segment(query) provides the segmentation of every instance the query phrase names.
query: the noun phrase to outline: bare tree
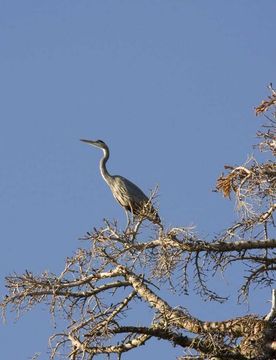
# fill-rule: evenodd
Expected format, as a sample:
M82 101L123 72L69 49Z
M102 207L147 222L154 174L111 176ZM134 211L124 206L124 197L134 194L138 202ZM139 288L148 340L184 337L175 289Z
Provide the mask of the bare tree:
M249 298L249 290L252 285L272 288L275 276L276 262L275 251L276 247L275 228L273 214L276 208L276 165L273 159L276 154L276 93L270 85L271 96L256 108L256 115L264 114L267 123L258 134L260 139L259 150L270 152L269 160L259 164L254 157L241 166L225 166L226 172L218 178L216 189L226 197L235 196L239 220L211 241L202 240L188 228L173 228L162 231L153 224L149 232L144 225L145 218L140 219L122 232L118 229L117 224L105 220L103 227L87 233L84 238L89 246L77 250L73 258L68 258L63 271L57 275L46 272L37 276L28 271L22 275L16 274L6 277L7 294L1 302L4 317L7 310L21 313L32 308L39 303L47 303L54 318L59 311L66 320L66 328L61 332L53 335L50 340L51 359L58 358L62 353L72 360L91 359L100 354L121 358L122 354L150 342L151 338L157 338L184 349L182 359L260 359L276 359L276 291L272 290L272 304L270 312L264 317L253 315L219 321L202 321L181 306L174 307L164 300L163 287L168 284L174 293L188 292L192 284L201 298L221 302L228 301L210 288L208 280L211 275L226 271L230 265L244 264L243 283L237 294L243 298ZM141 305L150 309L151 316L146 324L140 325L139 312L132 311Z

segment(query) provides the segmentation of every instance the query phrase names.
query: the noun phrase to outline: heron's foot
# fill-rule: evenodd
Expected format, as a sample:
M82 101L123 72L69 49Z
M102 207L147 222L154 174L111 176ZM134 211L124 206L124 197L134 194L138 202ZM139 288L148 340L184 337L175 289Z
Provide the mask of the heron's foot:
M126 240L126 242L128 242L129 244L129 242L133 243L135 236L136 233L135 232L133 228L130 224L128 224L125 229L124 232Z

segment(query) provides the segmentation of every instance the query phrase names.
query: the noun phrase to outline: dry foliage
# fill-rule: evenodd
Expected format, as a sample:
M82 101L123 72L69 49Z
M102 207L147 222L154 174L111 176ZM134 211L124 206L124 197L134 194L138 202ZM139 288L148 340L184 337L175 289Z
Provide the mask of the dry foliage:
M121 232L116 223L106 221L102 228L94 229L83 237L84 244L66 263L61 274L44 273L38 276L28 271L23 274L13 274L6 277L7 294L1 304L4 318L7 310L14 311L19 315L40 303L48 304L53 318L62 315L67 323L64 329L51 337L51 359L57 359L63 354L72 360L91 359L98 355L114 356L120 359L123 354L147 343L154 337L184 349L182 359L214 359L267 360L276 358L276 293L273 291L273 302L270 313L264 318L253 315L219 321L204 321L195 317L185 308L171 306L164 298L164 291L170 289L173 294L189 293L192 287L203 300L223 302L228 300L211 289L208 280L217 274L225 271L233 264L246 264L246 269L241 276L243 282L238 294L240 298L248 296L251 285L271 287L275 279L276 259L275 255L276 243L273 216L276 206L276 167L274 162L275 120L270 118L265 131L258 134L261 139L259 149L271 151L271 159L260 164L253 158L241 166L226 166L227 173L217 180L217 190L227 197L233 194L238 205L239 220L211 241L202 240L189 228L173 228L164 230L155 225L150 228L145 228L145 219L141 219ZM258 114L275 105L275 92L269 102L264 102L255 110ZM148 308L149 318L142 325L139 313Z
M256 109L256 115L259 115L267 111L270 111L270 115L265 115L269 122L264 127L265 130L257 133L257 134L262 140L259 145L260 151L270 151L276 157L276 118L275 114L276 98L276 93L271 84L270 83L269 88L271 92L271 96L268 97L268 100L263 101Z
M268 88L270 89L271 93L267 100L263 100L260 105L255 108L256 115L259 115L265 112L270 109L274 106L276 105L276 93L272 86L272 84L270 84Z

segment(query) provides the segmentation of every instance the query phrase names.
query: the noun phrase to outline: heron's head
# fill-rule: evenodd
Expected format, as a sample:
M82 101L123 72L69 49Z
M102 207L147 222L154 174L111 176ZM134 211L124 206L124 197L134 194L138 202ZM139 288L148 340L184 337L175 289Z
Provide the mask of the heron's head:
M101 140L90 140L80 139L80 141L84 142L92 146L93 146L103 149L108 149L107 145Z

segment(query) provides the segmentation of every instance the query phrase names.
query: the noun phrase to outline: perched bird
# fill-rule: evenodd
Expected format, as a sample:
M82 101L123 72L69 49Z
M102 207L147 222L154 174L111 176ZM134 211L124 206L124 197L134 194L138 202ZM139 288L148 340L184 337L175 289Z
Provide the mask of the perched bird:
M97 147L103 150L104 154L100 161L100 171L103 178L109 186L114 197L125 210L127 217L129 226L130 221L129 219L128 212L132 213L132 215L137 215L146 218L154 223L158 224L162 227L160 219L158 214L149 199L140 188L133 183L127 179L121 176L117 175L110 175L106 168L106 164L109 158L109 149L107 145L101 140L95 140L97 141L81 139L81 141L93 146Z

